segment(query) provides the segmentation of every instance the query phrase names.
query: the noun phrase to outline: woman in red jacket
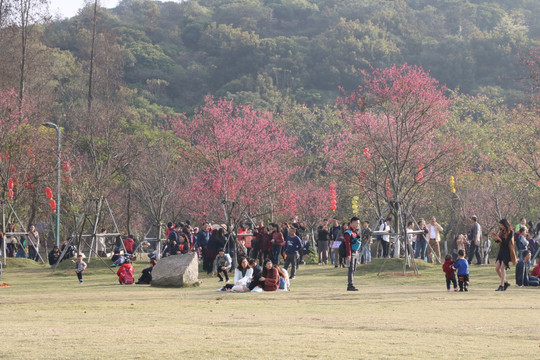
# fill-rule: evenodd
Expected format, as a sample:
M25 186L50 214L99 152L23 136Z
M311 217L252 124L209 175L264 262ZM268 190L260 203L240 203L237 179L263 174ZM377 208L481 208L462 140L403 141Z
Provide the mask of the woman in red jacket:
M262 276L259 279L259 286L263 288L264 291L275 291L279 288L280 278L277 268L275 267L270 259L266 259L264 263L264 267L262 272Z
M281 231L278 224L271 224L272 230L273 230L271 234L272 238L271 242L272 246L272 252L271 259L273 263L274 264L278 265L279 263L279 256L283 247L285 243L285 240Z

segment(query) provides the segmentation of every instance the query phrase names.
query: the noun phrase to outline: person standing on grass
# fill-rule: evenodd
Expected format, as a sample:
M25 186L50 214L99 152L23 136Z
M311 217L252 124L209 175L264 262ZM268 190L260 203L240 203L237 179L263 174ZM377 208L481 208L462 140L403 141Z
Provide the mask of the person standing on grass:
M347 291L358 291L354 284L354 272L358 263L359 259L359 251L361 244L361 239L358 234L359 222L359 217L352 217L350 221L349 227L344 233L344 235L347 257L350 258L348 274L348 282Z
M477 221L477 217L474 215L471 217L472 227L469 234L469 240L470 244L468 261L471 265L473 257L476 257L477 262L476 265L481 265L482 263L479 249L481 244L481 227Z
M465 257L465 250L458 250L458 259L453 265L454 268L457 269L457 274L460 292L468 292L469 280L469 264Z
M330 229L331 244L330 245L330 255L332 263L337 269L339 263L341 264L339 253L339 247L343 240L343 233L342 228L338 221L335 217L332 221L333 226Z
M500 285L495 291L505 291L510 285L506 278L506 271L510 268L509 263L517 264L514 246L514 232L513 232L510 224L506 218L499 221L499 233L492 232L492 236L496 242L500 244L500 248L496 260L495 267L496 271L500 278Z
M84 270L86 269L87 265L83 260L83 258L82 254L80 254L77 256L77 260L72 260L72 261L76 268L76 272L78 280L79 280L79 284L81 284L83 283L83 279L82 275Z
M323 223L318 229L317 240L318 263L318 265L322 265L324 263L326 266L328 263L328 255L330 236L327 225Z
M430 247L428 249L428 262L433 263L436 261L440 264L441 263L440 246L440 242L441 238L439 233L443 231L443 227L439 224L437 222L435 217L431 217L430 224L428 227L429 233L429 243ZM433 259L433 255L435 255L436 259Z
M285 247L284 252L286 256L284 267L284 269L288 271L289 264L291 266L291 274L290 279L294 279L296 272L296 267L298 256L298 252L302 247L301 240L296 234L296 230L293 226L290 230L290 234L287 239Z
M278 265L279 263L279 256L281 253L282 248L285 243L285 240L281 231L278 224L271 224L272 229L271 238L271 257L273 264Z
M452 260L452 256L448 254L449 255L446 255L444 264L443 264L442 268L445 274L446 281L447 291L450 291L450 285L452 282L454 289L454 291L458 291L456 278L455 273L455 269L453 266L455 262Z
M389 234L391 230L392 217L388 217L385 222L382 223L379 229L379 231L384 233L386 234L381 234L381 244L383 252L383 258L385 258L389 256L390 243L390 236Z
M29 229L28 236L28 241L29 257L30 259L35 261L39 261L39 250L40 240L39 233L36 229L35 225L31 224Z
M361 250L361 263L364 264L371 263L371 244L372 240L371 239L372 231L369 227L370 223L369 221L365 220L362 225L363 226L361 234L361 243L362 241Z

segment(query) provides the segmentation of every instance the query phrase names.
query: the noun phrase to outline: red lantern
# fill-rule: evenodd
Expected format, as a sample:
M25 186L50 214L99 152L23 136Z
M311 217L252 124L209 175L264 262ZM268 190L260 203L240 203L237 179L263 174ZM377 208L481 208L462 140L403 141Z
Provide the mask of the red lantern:
M390 180L388 179L386 179L386 192L389 199L393 198L392 197L391 195L390 184Z
M14 196L14 192L13 190L9 190L8 193L8 199L11 200L12 200Z
M53 211L56 211L56 201L54 200L50 200L49 203L51 210L51 211L55 212Z
M336 200L334 199L332 199L330 203L332 204L330 205L336 205Z
M331 207L330 207L332 211L334 211L338 208L337 207L336 205L331 205Z
M363 151L363 153L367 160L370 160L371 159L371 155L369 151L369 148L364 148Z
M12 190L14 187L14 182L13 178L9 178L8 181L8 189Z
M336 185L334 184L330 184L329 187L330 190L335 190L336 189Z
M46 189L45 187L45 192L47 199L52 200L53 196L52 190L48 187Z

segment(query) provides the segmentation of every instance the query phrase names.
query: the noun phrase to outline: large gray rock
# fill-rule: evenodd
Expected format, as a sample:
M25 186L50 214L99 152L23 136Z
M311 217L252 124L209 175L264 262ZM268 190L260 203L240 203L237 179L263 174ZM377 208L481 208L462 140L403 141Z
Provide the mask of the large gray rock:
M179 287L191 285L198 282L198 259L196 253L192 252L193 253L175 255L166 257L159 260L152 270L152 279L151 284L152 286L173 287Z

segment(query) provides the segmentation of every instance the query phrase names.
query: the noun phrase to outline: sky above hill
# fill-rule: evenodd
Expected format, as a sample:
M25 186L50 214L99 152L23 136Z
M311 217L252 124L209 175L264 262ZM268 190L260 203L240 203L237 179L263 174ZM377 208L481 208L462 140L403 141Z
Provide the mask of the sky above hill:
M77 11L84 6L85 0L50 0L50 10L52 15L58 15L63 18L70 17L76 15ZM115 7L119 2L119 0L100 0L100 5L109 8Z

